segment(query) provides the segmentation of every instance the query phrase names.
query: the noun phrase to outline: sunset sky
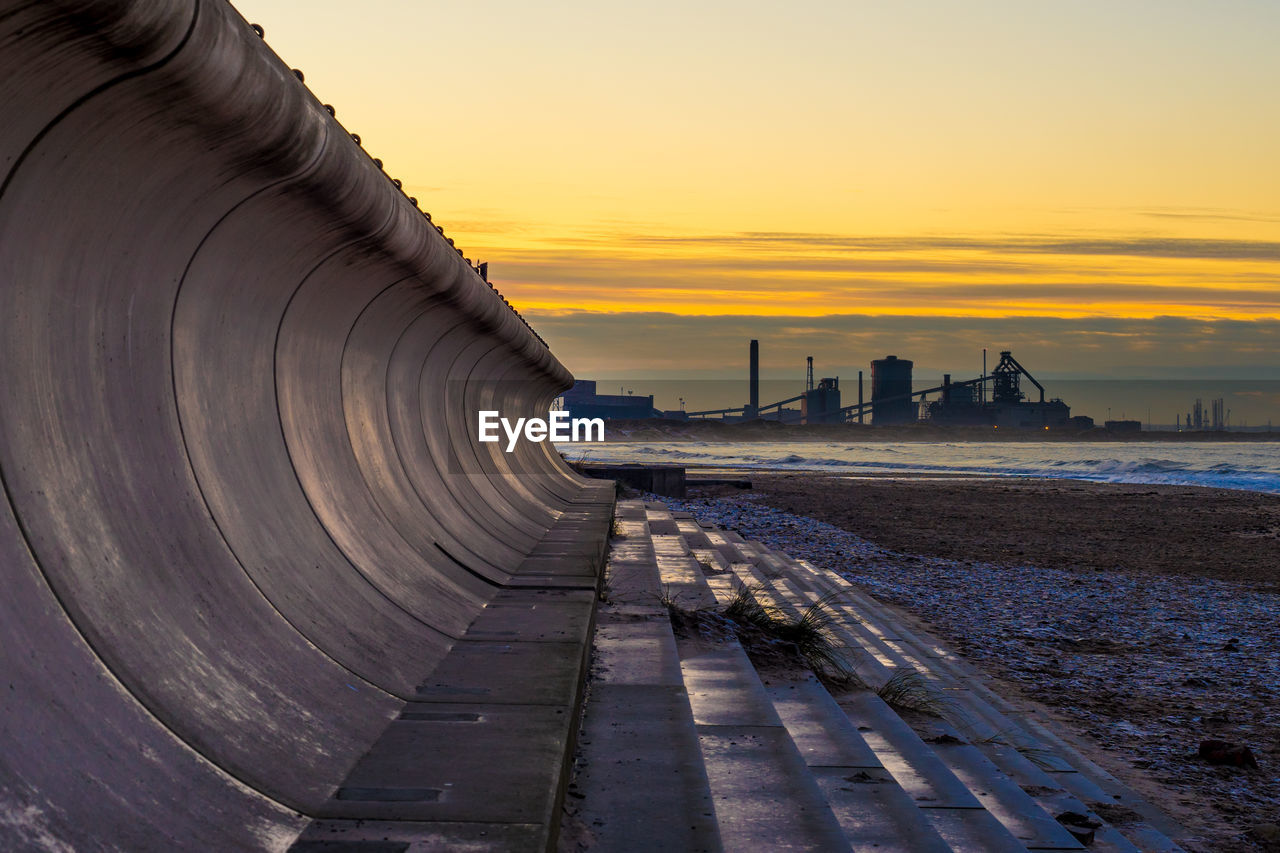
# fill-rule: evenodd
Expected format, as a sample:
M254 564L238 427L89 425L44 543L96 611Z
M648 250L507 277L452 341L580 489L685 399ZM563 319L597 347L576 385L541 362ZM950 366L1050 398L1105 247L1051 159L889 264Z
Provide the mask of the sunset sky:
M760 337L765 367L792 369L811 353L827 365L860 366L889 352L959 374L983 347L1013 348L1022 363L1059 373L1157 375L1171 368L1259 377L1280 364L1280 5L1269 0L1043 3L1036 0L929 2L525 2L482 0L454 3L243 0L235 4L317 94L473 259L490 261L491 278L578 376L741 370L746 339Z

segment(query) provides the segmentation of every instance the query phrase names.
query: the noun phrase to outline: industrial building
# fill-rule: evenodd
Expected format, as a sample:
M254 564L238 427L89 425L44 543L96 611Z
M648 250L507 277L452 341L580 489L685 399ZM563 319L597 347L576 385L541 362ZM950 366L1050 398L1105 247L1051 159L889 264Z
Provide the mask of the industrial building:
M1179 431L1185 430L1205 431L1203 430L1221 431L1227 428L1227 411L1223 397L1211 400L1211 410L1207 413L1200 398L1195 399L1193 409L1186 414L1185 428L1179 414L1177 427Z
M871 400L863 402L863 371L858 371L857 404L842 405L839 377L823 377L815 382L813 357L808 357L804 389L797 395L770 403L760 403L760 356L758 339L749 341L747 402L737 407L692 411L658 411L652 395L597 395L595 381L579 380L562 398L572 417L615 419L676 418L708 418L736 422L760 419L795 424L864 423L869 414L873 426L908 425L922 420L938 426L984 426L999 429L1092 429L1092 418L1071 415L1069 406L1059 398L1046 399L1044 386L1006 351L1001 352L999 363L987 374L985 350L983 376L954 383L946 373L940 386L913 390L913 361L893 355L871 361ZM1021 385L1023 377L1038 390L1038 399L1029 400ZM787 408L797 402L800 408Z
M871 412L873 425L879 426L910 423L918 419L915 405L912 401L912 377L913 361L889 355L882 359L873 360L871 382L872 391Z
M759 341L752 339L749 346L748 383L748 402L740 407L687 412L687 418L715 418L726 421L767 420L785 423L843 423L847 418L841 404L838 377L824 377L814 384L813 357L808 357L805 387L803 393L762 406L759 402ZM787 408L787 404L800 403L800 409Z
M982 379L953 384L948 373L939 390L942 398L922 405L923 418L940 425L975 425L1014 429L1092 428L1092 419L1073 419L1066 403L1057 398L1046 400L1044 386L1015 360L1010 351L1003 351L995 368ZM1023 376L1039 391L1038 400L1030 401L1020 387ZM984 399L987 382L991 385L990 400Z
M806 424L827 423L842 423L845 419L842 411L838 377L829 377L820 379L817 385L808 388L802 400L801 415L801 422Z
M564 392L562 399L564 408L569 411L571 418L634 419L655 418L663 415L654 408L654 395L638 396L629 394L609 395L596 394L596 382L592 380L576 380L572 388Z

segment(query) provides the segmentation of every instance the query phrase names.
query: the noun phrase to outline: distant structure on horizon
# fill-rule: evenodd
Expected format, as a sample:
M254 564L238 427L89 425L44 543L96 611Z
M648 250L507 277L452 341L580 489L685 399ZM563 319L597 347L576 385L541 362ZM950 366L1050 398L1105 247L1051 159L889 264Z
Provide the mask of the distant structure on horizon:
M923 405L923 419L940 425L989 425L996 428L1031 429L1091 429L1095 424L1090 417L1071 417L1069 406L1059 398L1045 400L1045 388L1007 351L1002 351L999 362L987 377L953 384L949 374L944 375L940 399ZM1039 390L1039 400L1029 401L1019 386L1023 376ZM982 399L987 380L991 383L991 397L989 401Z
M940 386L913 391L913 361L893 355L871 361L871 401L863 399L863 373L859 370L857 403L842 407L838 377L825 377L814 383L813 358L808 356L804 389L799 394L772 403L760 404L759 341L752 339L749 344L747 402L741 406L697 411L655 409L653 395L599 395L593 380L579 380L563 396L564 407L575 417L614 419L716 419L729 422L764 420L801 424L864 423L869 414L873 426L905 425L923 421L939 426L988 426L994 429L1064 429L1083 431L1095 428L1093 418L1071 415L1069 406L1059 398L1045 399L1045 388L1007 351L1001 352L999 363L987 374L984 349L984 376L954 383L946 373ZM1024 376L1039 392L1037 400L1029 400L1020 385ZM1110 422L1116 431L1131 431L1128 422ZM928 400L929 394L940 394L937 400ZM787 408L797 402L800 408ZM1196 401L1198 418L1200 401Z
M895 355L888 355L884 358L871 361L871 408L872 424L878 426L910 423L918 420L917 408L912 401L912 379L913 361L899 358Z
M1186 414L1186 424L1184 428L1179 416L1177 427L1179 431L1185 429L1189 431L1223 431L1227 429L1228 411L1225 407L1224 398L1220 397L1210 401L1211 407L1207 414L1200 398L1195 399L1192 410Z
M822 377L815 386L812 355L807 358L805 389L800 394L765 405L759 404L759 341L752 338L749 345L748 378L748 401L744 406L678 413L683 417L704 419L716 416L722 421L736 422L754 420L765 420L786 423L814 424L821 423L843 423L846 419L846 410L841 408L839 377ZM789 404L800 402L800 409L785 408ZM668 411L664 416L672 416Z
M653 395L637 396L629 394L609 395L600 395L596 393L596 382L592 380L576 380L571 388L562 395L563 405L572 418L633 419L645 419L662 416L655 408Z
M1142 431L1142 425L1141 421L1135 420L1108 420L1104 422L1104 427L1108 432L1121 433L1136 433Z

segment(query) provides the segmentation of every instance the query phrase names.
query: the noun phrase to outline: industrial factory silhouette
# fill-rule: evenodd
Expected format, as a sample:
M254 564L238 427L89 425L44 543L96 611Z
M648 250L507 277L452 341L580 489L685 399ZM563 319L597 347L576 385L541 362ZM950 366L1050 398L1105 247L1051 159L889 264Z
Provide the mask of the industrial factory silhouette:
M920 389L913 388L913 361L893 355L871 361L870 400L864 397L864 371L858 370L855 402L843 406L839 377L823 377L815 380L813 358L808 356L804 386L800 393L765 404L760 403L759 341L749 342L748 401L741 406L698 410L662 410L655 407L653 395L598 394L595 380L579 380L563 396L563 405L576 417L616 419L713 419L728 423L762 420L786 424L855 424L879 426L899 426L925 421L938 426L984 426L997 429L1090 430L1096 425L1090 416L1072 416L1069 405L1059 398L1048 399L1043 385L1008 351L1002 351L996 365L987 372L985 349L982 376L953 382L950 374L944 374L940 384ZM1033 400L1022 387L1023 378L1037 390ZM1109 429L1126 429L1124 421L1108 422Z

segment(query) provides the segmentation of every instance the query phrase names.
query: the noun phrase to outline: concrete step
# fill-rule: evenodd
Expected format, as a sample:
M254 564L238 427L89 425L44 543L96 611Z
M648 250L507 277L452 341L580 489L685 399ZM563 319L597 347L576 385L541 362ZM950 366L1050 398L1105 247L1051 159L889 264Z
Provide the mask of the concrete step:
M589 830L594 849L1005 851L1085 849L1054 816L1070 811L1092 815L1090 803L1108 802L1118 789L1109 777L1082 774L1066 760L1066 746L995 698L979 676L913 620L865 595L841 578L655 503L621 502L597 630L593 685L583 728L583 751L595 751L577 778L570 807ZM765 606L794 619L819 600L832 617L829 633L858 654L857 672L876 687L907 667L921 672L946 700L947 719L893 709L870 689L844 687L833 693L801 664L758 670L725 625L713 621L674 637L666 607L709 611L723 607L746 587ZM1167 837L1148 823L1124 829L1103 825L1088 849L1129 853L1135 849L1177 850ZM558 639L529 627L530 636Z
M977 850L1024 849L989 815L935 816L921 808L850 721L849 716L814 677L781 679L772 671L761 676L772 686L765 693L773 707L764 708L754 690L744 692L745 677L729 678L724 674L725 660L711 666L705 658L699 661L695 682L714 685L725 704L714 709L716 722L764 726L774 714L783 721L789 736L849 842L857 849L952 850L936 826L941 823L952 837ZM794 594L783 594L781 579L770 579L760 565L737 564L732 568L738 585L721 578L714 579L722 601L739 585L751 586L757 600L794 618L801 612ZM959 807L980 812L981 804L970 796ZM690 691L696 718L701 692L691 683ZM961 797L967 794L958 780L950 779L951 790ZM940 776L950 775L936 759L930 769ZM927 747L919 742L919 753L928 755ZM777 572L787 567L774 559ZM919 741L905 726L906 736ZM733 685L738 689L726 691L726 685ZM686 681L691 676L686 664Z
M592 834L592 851L651 849L710 851L721 850L720 836L698 736L680 673L669 622L662 619L637 623L620 616L602 616L596 639L597 660L580 739L580 769L570 790L571 811L576 798L576 820Z
M841 826L832 813L821 790L777 714L754 667L736 640L730 638L712 642L697 637L678 640L680 664L712 793L721 839L727 850L802 850L825 851L850 849ZM695 599L715 607L718 598L694 559L694 577L688 575L688 562L675 559L679 549L662 535L655 536L655 548L666 546L669 560L657 560L663 583L690 592ZM650 509L650 524L666 521Z
M1013 779L989 760L978 747L969 742L955 727L940 719L930 725L931 733L923 739L933 747L933 751L948 768L1010 832L1016 838L1030 849L1047 850L1079 850L1084 848L1054 817L1068 809L1048 812Z
M722 847L702 754L667 610L661 599L662 585L656 552L643 508L635 501L620 502L618 530L604 576L610 599L598 605L589 697L585 707L574 772L566 807L571 825L562 829L562 838L586 833L589 848L600 851L653 850L720 851Z
M715 803L721 835L727 850L839 850L850 849L842 828L828 806L824 794L778 716L751 663L736 641L711 645L695 641L681 644L681 663Z
M706 548L711 545L704 529L694 520L690 517L676 518L676 525L679 532L684 538L689 548Z
M958 737L995 739L977 747L998 770L1018 783L1019 788L1041 792L1034 800L1045 814L1056 815L1071 811L1096 817L1086 803L1100 801L1101 789L1084 779L1060 756L1052 752L1041 740L978 696L973 695L974 679L966 678L962 662L935 643L918 639L904 628L881 622L882 627L863 634L869 648L879 642L878 652L884 660L894 659L899 666L911 663L932 665L934 674L943 669L938 681L949 699L957 704L958 718L965 722L965 732L953 732ZM1093 849L1129 850L1134 846L1112 827L1105 826L1096 834ZM1017 744L1024 749L1035 750L1037 761L1049 765L1052 774L1035 765L1016 749L1006 744ZM905 656L890 643L903 643L917 652L923 647L932 653ZM865 606L857 611L859 620L876 624L870 607ZM1072 795L1070 787L1076 788L1087 796ZM961 671L960 682L949 674ZM1006 809L1005 816L1016 814L1016 810ZM1171 844L1166 837L1162 844ZM1138 833L1147 831L1139 826Z
M737 541L731 537L731 532L722 530L708 530L704 528L703 533L709 547L719 552L727 562L750 562L754 558L740 551L741 537L736 537Z
M924 813L888 771L830 694L815 678L779 678L766 676L766 692L854 848L907 853L951 850Z
M1140 849L1178 850L1166 833L1180 833L1178 827L1047 729L1015 710L986 686L986 680L925 632L918 622L858 591L842 578L820 571L802 561L788 560L791 571L773 586L783 591L790 580L801 596L793 602L797 608L833 591L840 593L841 624L878 665L869 668L882 674L907 665L929 674L936 686L954 706L952 716L964 729L954 735L973 739L985 762L976 765L989 780L992 768L1028 787L1042 794L1032 798L1045 814L1056 815L1070 810L1092 815L1088 802L1132 801L1149 822L1124 826ZM1135 845L1113 827L1105 826L1097 831L1092 849L1131 850ZM1007 823L1017 828L1016 816L1027 805L1018 792L1005 787L1006 794L1017 806L996 807ZM1056 849L1055 842L1046 835L1036 842L1036 849ZM1038 767L1008 743L1035 754ZM1045 823L1045 831L1057 835L1056 828Z
M891 832L909 829L910 843L947 849L937 825L969 846L981 840L986 849L1025 849L992 816L937 814L922 810L942 808L981 810L983 805L918 736L870 691L858 691L863 698L848 700L856 704L877 702L893 730L870 734L893 768L887 771L876 750L858 731L850 717L815 679L805 686L793 680L771 693L779 713L792 721L788 728L802 753L825 754L835 770L844 765L850 772L844 776L824 771L824 790L834 813L846 829L864 833L873 828L858 804L872 795L884 815L893 815L875 827L876 843L885 843ZM731 568L738 585L749 587L758 602L796 619L820 596L807 595L786 576L792 570L785 560L758 550L756 564L736 564ZM1056 849L1079 849L1070 836L1026 798L1025 806L1053 825L1039 824L1040 834L1023 833L1036 840L1050 839ZM868 763L879 775L859 773ZM1008 783L993 766L994 781ZM836 743L844 746L844 758L833 748ZM841 626L836 624L832 631L840 640ZM863 839L851 834L854 845ZM842 815L842 809L855 809Z

